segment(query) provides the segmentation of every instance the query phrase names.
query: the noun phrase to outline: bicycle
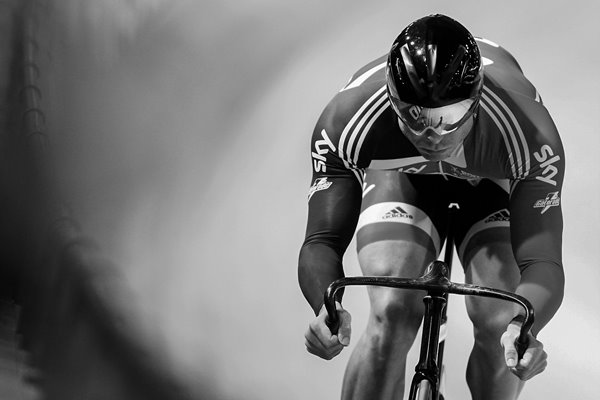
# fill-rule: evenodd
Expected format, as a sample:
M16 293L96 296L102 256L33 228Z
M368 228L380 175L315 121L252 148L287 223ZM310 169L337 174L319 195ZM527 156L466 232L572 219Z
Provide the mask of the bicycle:
M425 306L419 359L411 383L408 400L444 400L444 396L440 393L441 373L443 363L443 355L445 344L445 332L441 338L440 334L447 321L446 314L448 294L468 295L494 298L512 302L520 305L524 310L525 316L516 345L520 360L528 345L528 334L534 322L534 311L530 302L523 297L510 292L477 285L457 283L450 281L450 276L453 253L453 236L450 231L447 236L445 248L444 261L436 260L430 263L423 276L415 279L369 276L341 278L331 283L324 294L324 301L328 315L326 322L332 333L336 334L339 327L339 320L335 306L336 294L339 290L347 286L378 286L402 289L424 290L427 292L423 299ZM449 228L451 227L452 209L449 213ZM459 208L453 202L448 208Z

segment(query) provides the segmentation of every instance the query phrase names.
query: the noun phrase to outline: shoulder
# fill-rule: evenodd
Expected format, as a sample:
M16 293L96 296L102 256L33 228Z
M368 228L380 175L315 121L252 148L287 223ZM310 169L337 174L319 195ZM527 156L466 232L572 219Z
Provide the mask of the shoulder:
M524 74L522 69L515 57L507 50L501 46L487 39L481 38L476 38L483 59L485 79L489 82L490 81L508 91L512 91L535 100L540 100L537 90Z
M521 68L516 59L508 50L497 43L486 38L480 37L475 37L477 43L484 61L486 64L496 62L505 67L512 67L521 71Z
M478 42L482 51L482 57L489 57L485 66L485 75L484 88L481 101L482 114L488 126L501 137L506 151L512 178L521 179L547 174L549 160L564 162L564 152L558 131L550 114L544 105L536 89L524 75L518 63L508 51L488 41L482 42L480 38Z
M385 57L381 57L367 64L354 73L347 84L335 95L325 108L318 123L335 131L343 130L353 120L366 113L372 113L378 109L386 108L388 104L385 81Z
M330 148L335 150L338 155L351 166L357 167L362 165L358 158L365 158L373 150L377 132L384 131L379 127L389 123L388 118L391 111L386 91L385 78L385 57L380 57L362 67L352 76L347 85L342 88L331 100L320 115L313 134L313 142L320 140L326 135L331 144Z
M368 82L377 82L381 83L385 82L385 69L387 61L387 55L383 55L365 65L355 72L350 78L347 84L342 88L341 92L360 87L362 85Z
M564 152L559 133L553 120L544 105L528 97L519 95L490 84L485 84L481 101L481 120L484 125L488 136L486 142L492 145L498 144L504 149L500 152L491 150L490 154L505 154L507 177L515 179L525 179L534 177L540 174L544 175L548 169L548 162L561 161L556 167L564 163Z

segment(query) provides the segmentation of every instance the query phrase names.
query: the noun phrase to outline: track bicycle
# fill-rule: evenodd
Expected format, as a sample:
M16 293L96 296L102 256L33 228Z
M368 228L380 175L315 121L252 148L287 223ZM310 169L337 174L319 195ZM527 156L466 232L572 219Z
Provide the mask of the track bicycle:
M457 283L450 281L451 264L453 256L453 236L449 231L445 247L444 261L437 260L430 263L423 276L415 279L381 276L345 277L332 282L324 294L324 302L328 314L326 322L333 335L338 333L339 321L335 304L337 291L347 286L378 286L402 289L425 290L426 294L423 299L424 307L423 325L419 358L411 384L408 400L444 400L444 395L440 392L441 374L443 370L443 356L445 343L446 307L449 294L466 295L500 299L518 304L523 308L525 319L522 325L516 346L520 360L528 345L528 334L534 322L534 311L530 302L522 296L509 292L482 286ZM451 209L449 219L451 220L453 212ZM449 208L452 209L454 204L450 204Z

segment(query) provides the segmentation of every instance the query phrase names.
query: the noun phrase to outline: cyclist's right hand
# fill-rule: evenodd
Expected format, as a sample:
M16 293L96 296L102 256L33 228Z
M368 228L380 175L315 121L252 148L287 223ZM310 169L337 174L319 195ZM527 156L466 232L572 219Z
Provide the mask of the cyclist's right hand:
M351 329L351 316L349 312L343 309L340 303L336 301L336 306L339 319L339 329L337 335L332 334L326 323L327 312L324 305L321 309L318 316L314 320L310 322L309 326L305 334L305 344L308 352L324 359L329 360L336 356L350 343Z
M539 341L529 332L528 337L529 342L527 348L520 361L518 356L516 342L520 332L520 324L515 322L511 322L506 331L501 338L501 344L504 349L506 364L512 373L518 377L523 381L530 379L544 371L547 365L547 353L545 352L543 344Z

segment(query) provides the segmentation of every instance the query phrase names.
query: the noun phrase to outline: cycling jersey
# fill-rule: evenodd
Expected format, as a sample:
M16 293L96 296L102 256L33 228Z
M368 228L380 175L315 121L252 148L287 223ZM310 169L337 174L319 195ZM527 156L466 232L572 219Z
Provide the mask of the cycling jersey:
M313 182L309 192L309 211L306 236L300 253L299 268L301 284L305 278L318 283L314 287L302 289L314 308L319 304L322 291L334 279L343 275L342 257L354 233L360 209L364 169L396 170L410 174L440 174L475 181L482 178L507 179L510 183L511 242L516 260L522 270L535 263L551 263L561 266L562 228L561 195L565 161L564 152L557 130L536 89L527 79L515 59L503 48L485 39L477 39L484 64L484 85L477 118L473 130L448 159L436 162L426 160L402 133L397 117L388 100L385 79L386 55L376 59L359 70L325 108L315 127L311 147Z

